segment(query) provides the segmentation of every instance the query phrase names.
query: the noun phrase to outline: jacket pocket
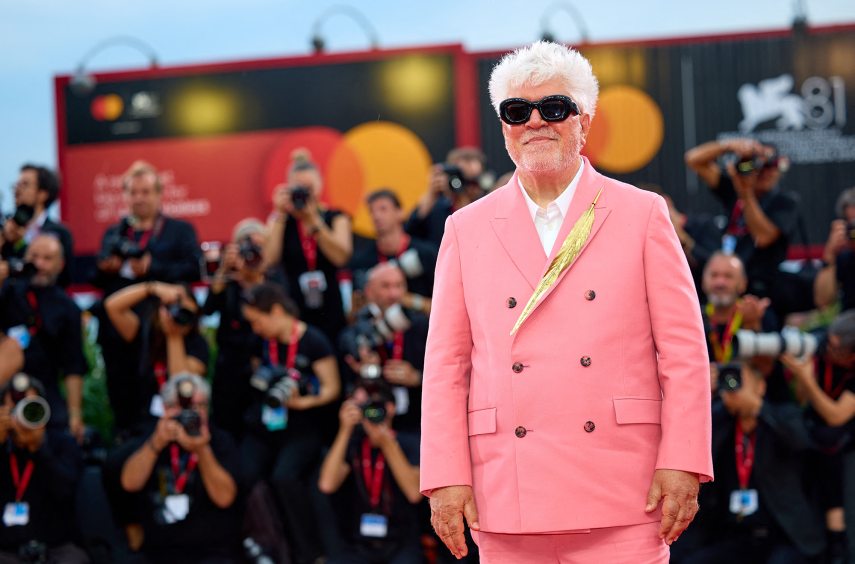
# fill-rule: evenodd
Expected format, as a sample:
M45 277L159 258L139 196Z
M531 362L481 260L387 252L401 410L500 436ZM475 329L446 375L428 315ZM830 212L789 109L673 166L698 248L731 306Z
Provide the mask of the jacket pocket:
M496 433L496 408L487 408L468 412L468 436L492 433Z
M656 424L660 424L661 420L661 399L647 398L622 397L613 399L617 424L636 424L641 423Z

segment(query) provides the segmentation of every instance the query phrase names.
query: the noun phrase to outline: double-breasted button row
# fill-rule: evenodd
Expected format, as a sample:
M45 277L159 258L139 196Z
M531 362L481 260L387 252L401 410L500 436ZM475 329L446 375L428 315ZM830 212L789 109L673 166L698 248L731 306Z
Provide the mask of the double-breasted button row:
M591 421L587 421L584 425L584 430L589 433L593 432L596 428L595 423Z
M509 297L506 302L508 308L515 308L517 304L517 300L513 297Z
M584 367L588 367L591 365L592 361L590 356L582 356L580 359L580 364Z
M585 299L589 301L593 301L596 297L596 292L593 290L587 290L585 294Z
M524 365L520 362L515 362L512 366L512 368L513 372L517 373L521 373L524 369Z
M527 435L527 430L523 427L522 426L518 426L515 430L515 434L517 438L523 438Z

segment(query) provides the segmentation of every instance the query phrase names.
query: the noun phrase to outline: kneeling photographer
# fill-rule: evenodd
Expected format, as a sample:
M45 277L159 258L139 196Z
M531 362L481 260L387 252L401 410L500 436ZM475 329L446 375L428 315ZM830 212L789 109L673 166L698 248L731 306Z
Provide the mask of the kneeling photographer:
M151 435L138 438L124 445L116 454L124 460L121 471L121 487L128 493L141 495L142 554L151 562L207 562L209 558L230 561L237 556L239 520L237 511L233 507L237 492L235 477L239 460L236 448L229 434L209 426L207 409L210 393L208 383L196 374L183 373L175 375L160 389L164 412Z
M421 562L418 505L422 499L419 489L419 440L416 434L396 431L394 427L395 403L389 387L381 379L359 381L351 398L344 402L339 413L339 432L322 465L318 485L323 494L332 494L341 491L341 499L345 505L339 524L348 543L347 550L339 555L331 555L328 563L366 563L393 562L403 564Z
M335 424L334 402L339 397L341 384L333 348L321 330L299 320L297 308L280 286L272 283L262 283L247 291L243 313L253 330L261 339L253 356L255 370L249 382L257 396L247 412L246 431L241 447L244 486L249 489L260 479L269 478L277 497L296 562L311 562L321 554L318 526L312 505L311 494L322 451Z
M73 520L68 517L74 513L74 492L83 467L81 454L76 444L69 434L63 431L47 431L46 426L50 416L50 409L44 397L45 390L38 380L23 373L17 373L0 392L0 461L5 471L0 472L0 505L3 509L3 525L0 529L0 562L56 562L81 563L90 561L85 553L72 543L76 533Z
M423 314L402 307L402 299L407 293L406 277L400 267L391 262L378 264L368 272L365 293L368 304L357 313L354 323L342 332L340 340L340 349L351 372L347 382L355 382L357 377L364 379L382 378L391 387L396 403L396 428L419 433L421 414L421 384L427 334L428 318Z

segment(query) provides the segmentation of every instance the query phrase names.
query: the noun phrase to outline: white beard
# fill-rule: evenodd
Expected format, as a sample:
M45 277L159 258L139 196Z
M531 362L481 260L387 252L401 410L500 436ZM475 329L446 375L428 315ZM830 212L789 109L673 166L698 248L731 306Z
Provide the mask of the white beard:
M564 151L552 150L541 151L523 146L521 152L516 152L511 146L507 139L505 139L506 150L511 159L519 169L532 173L556 172L571 167L578 161L582 146L581 140L577 137L567 140Z
M707 297L708 302L712 304L715 308L727 308L732 306L736 301L738 297L730 295L726 295L708 294Z

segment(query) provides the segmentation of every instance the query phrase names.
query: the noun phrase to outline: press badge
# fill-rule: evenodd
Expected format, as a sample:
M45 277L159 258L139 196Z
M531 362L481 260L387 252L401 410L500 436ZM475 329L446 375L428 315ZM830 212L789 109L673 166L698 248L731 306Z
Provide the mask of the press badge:
M360 523L360 534L365 537L380 538L386 538L388 531L388 520L386 516L377 514L363 514Z
M165 524L171 524L185 519L189 512L189 497L185 494L178 494L176 495L170 495L165 498L163 512Z
M742 517L751 515L757 511L759 507L758 494L757 489L746 489L744 490L736 490L732 492L730 499L730 504L729 508L731 513Z
M279 406L274 408L267 405L263 405L262 410L262 423L264 424L268 431L277 431L285 429L287 425L287 409L283 406Z
M408 413L410 401L408 388L401 386L397 386L392 389L395 400L395 413L398 415L403 415Z
M29 504L26 502L11 502L6 504L3 516L3 522L7 527L16 526L26 526L29 522Z
M725 234L722 238L722 252L725 254L732 255L735 251L737 243L737 238L733 235L729 234Z
M310 271L300 275L298 279L299 285L304 297L305 302L307 307L311 309L320 309L323 305L323 294L327 288L327 282L324 273L320 271Z
M158 394L154 394L152 398L150 405L150 414L155 417L160 418L164 416L165 412L164 404L162 397Z
M6 332L8 336L17 341L22 350L26 350L27 349L31 339L31 335L28 329L25 325L18 325L7 330Z

